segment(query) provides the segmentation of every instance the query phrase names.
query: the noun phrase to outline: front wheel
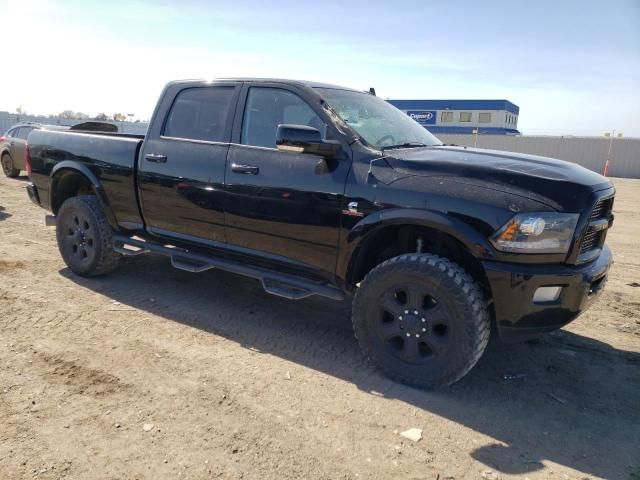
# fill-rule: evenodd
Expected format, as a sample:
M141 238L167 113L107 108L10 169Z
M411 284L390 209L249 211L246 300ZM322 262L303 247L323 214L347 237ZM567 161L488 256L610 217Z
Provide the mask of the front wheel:
M2 170L5 175L10 178L15 178L19 175L20 171L14 167L13 161L11 157L8 153L4 153L1 158Z
M486 302L481 288L460 266L444 258L431 254L405 254L388 260L374 268L365 278L358 289L353 302L353 323L356 336L364 353L392 379L415 387L426 388L452 384L469 372L483 354L489 339L490 325Z
M56 222L56 234L59 250L67 266L75 273L82 276L95 276L105 274L117 268L122 258L112 247L112 230L98 201L95 196L83 195L67 199L59 209Z

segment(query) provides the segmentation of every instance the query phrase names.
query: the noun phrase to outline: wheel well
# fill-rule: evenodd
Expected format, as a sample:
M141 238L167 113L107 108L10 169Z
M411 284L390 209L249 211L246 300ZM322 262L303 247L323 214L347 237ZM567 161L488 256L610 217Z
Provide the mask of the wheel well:
M66 171L60 173L55 176L52 182L51 205L51 209L55 215L62 204L69 198L81 195L93 195L94 193L91 183L85 176L80 173L72 171Z
M460 241L445 233L433 228L416 225L394 225L378 229L365 238L354 256L348 279L348 284L351 288L364 279L367 273L377 265L390 258L407 253L418 252L420 243L422 253L433 253L452 260L466 270L472 277L483 288L490 298L490 289L481 263Z

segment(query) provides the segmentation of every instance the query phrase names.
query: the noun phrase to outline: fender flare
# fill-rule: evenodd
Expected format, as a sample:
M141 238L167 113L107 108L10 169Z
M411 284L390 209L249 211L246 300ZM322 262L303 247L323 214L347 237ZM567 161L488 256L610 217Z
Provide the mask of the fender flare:
M92 191L98 199L100 205L106 216L108 222L113 229L119 230L116 218L109 200L99 179L91 170L91 169L82 163L70 160L65 160L56 164L51 171L50 175L49 190L49 205L53 208L53 200L57 184L65 172L72 172L83 176L89 183Z
M443 213L430 210L410 208L391 208L377 211L360 220L347 234L342 246L338 266L338 276L348 282L355 262L359 254L359 248L364 240L373 233L385 227L396 225L411 225L428 227L450 236L459 242L478 260L487 260L495 257L495 251L486 237L469 225L461 220Z

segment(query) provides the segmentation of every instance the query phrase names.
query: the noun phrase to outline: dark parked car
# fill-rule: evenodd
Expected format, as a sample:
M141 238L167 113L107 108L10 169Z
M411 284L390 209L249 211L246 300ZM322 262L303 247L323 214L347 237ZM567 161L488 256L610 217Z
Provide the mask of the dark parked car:
M0 159L3 171L7 177L14 178L20 174L20 171L26 170L25 159L25 151L28 135L35 129L47 128L48 129L66 129L70 127L54 125L46 125L31 123L22 123L11 127L4 135L0 136Z
M482 356L492 328L504 339L526 339L563 326L587 308L604 288L612 258L604 238L613 221L614 188L607 178L571 163L537 156L446 146L412 119L374 94L325 84L279 80L235 79L231 80L171 82L163 91L146 135L96 134L39 130L31 133L27 155L32 171L29 198L54 214L47 216L47 224L56 226L58 247L70 270L84 276L106 274L117 267L123 255L154 253L169 256L174 267L193 272L219 268L259 279L267 292L293 299L319 295L334 299L353 298L353 326L362 351L394 379L422 387L453 383L466 374Z

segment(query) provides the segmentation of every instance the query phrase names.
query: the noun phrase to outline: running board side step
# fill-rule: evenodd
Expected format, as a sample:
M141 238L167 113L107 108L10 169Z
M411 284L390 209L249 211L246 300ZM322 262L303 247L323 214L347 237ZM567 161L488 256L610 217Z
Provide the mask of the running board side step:
M113 237L113 248L119 253L126 256L135 256L148 253L154 253L169 257L173 267L190 272L196 273L215 268L260 280L264 289L268 293L292 300L302 299L313 295L317 295L337 300L344 300L344 294L339 289L329 285L316 283L306 279L287 274L272 271L213 256L195 252L175 246L164 245L116 234Z

